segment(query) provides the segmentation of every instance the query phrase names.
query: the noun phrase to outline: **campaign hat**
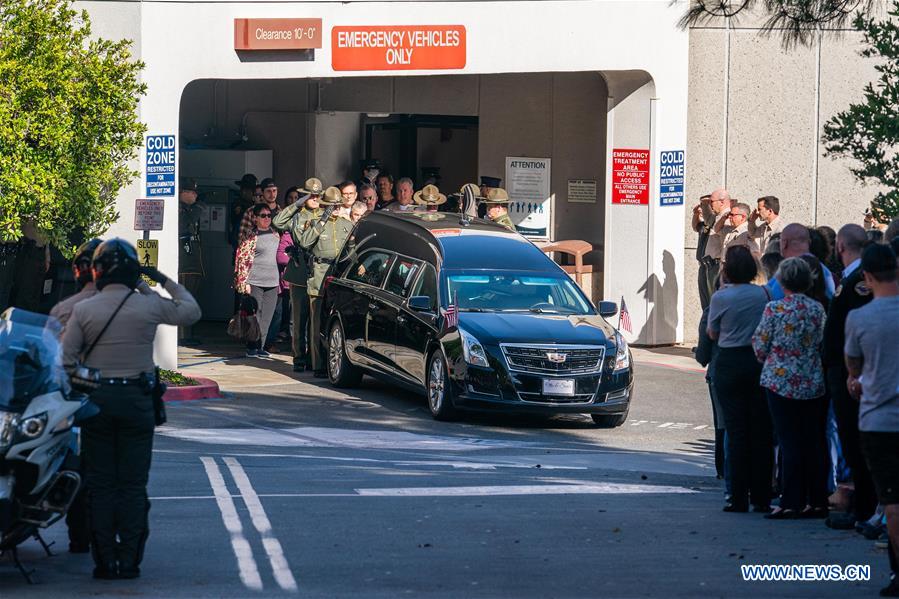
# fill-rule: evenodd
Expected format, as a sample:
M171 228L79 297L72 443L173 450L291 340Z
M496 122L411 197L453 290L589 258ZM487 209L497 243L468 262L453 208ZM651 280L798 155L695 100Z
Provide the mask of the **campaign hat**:
M498 188L491 188L488 193L487 197L484 201L489 204L507 204L511 201L505 189L497 187Z
M180 191L189 191L198 192L198 185L195 179L190 178L182 177L180 181Z
M446 195L440 193L438 188L434 185L429 184L413 194L413 199L417 204L422 205L434 206L444 204L447 200Z
M464 195L467 188L475 200L486 200L486 198L481 195L480 188L477 184L471 183L467 183L462 186L459 191L451 195L454 197L460 197Z
M323 191L323 185L320 179L313 177L306 180L303 187L300 191L311 195L322 195Z
M337 206L343 204L344 200L340 191L337 187L331 186L324 190L323 194L319 201L321 205L330 206Z

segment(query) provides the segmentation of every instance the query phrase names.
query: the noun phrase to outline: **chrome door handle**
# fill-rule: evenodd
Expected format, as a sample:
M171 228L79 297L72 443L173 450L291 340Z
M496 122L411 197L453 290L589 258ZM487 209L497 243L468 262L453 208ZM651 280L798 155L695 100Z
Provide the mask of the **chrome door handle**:
M370 302L367 307L371 310L375 310L379 308L380 307L378 303L374 302Z
M406 322L406 318L404 316L400 315L398 316L397 317L396 321L398 324L402 324Z

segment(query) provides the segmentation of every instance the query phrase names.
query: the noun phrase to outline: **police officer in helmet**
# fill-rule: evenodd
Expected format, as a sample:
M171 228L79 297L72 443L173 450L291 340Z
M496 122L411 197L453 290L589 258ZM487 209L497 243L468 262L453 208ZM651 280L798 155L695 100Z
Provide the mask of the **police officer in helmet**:
M91 551L95 562L94 578L137 578L148 531L149 503L146 490L150 466L155 419L152 395L156 385L153 344L158 324L189 325L200 319L199 305L184 287L152 267L140 268L136 248L124 240L116 238L101 243L93 254L92 267L97 294L74 305L62 339L64 364L71 368L78 364L100 370L102 382L90 398L100 407L100 413L85 423L82 436L89 507ZM141 273L159 283L172 298L165 298L155 292L140 278Z

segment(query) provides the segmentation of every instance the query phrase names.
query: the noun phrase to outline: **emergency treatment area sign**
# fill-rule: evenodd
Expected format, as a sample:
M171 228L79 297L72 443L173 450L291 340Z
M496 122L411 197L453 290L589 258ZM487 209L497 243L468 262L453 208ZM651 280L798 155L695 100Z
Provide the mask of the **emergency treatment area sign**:
M684 151L663 151L660 155L660 206L681 205L684 203L684 187L685 175L684 158L685 154Z
M613 149L612 156L612 204L648 205L649 201L649 176L650 154L649 150L639 149Z
M146 196L149 198L163 196L174 196L176 184L175 180L176 150L175 135L148 135L146 139Z
M466 66L466 28L461 25L417 25L413 26L340 26L332 28L332 68L336 71L406 70L460 69Z

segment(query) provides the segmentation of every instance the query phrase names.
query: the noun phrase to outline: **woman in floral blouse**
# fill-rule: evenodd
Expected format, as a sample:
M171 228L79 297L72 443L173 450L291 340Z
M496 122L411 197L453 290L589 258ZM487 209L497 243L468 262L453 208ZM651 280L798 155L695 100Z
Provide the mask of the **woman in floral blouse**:
M823 518L828 514L827 488L828 464L825 432L828 406L825 397L824 377L820 354L825 315L822 305L804 294L812 284L812 273L808 264L800 258L788 258L779 265L776 277L785 293L785 298L768 303L751 342L757 358L763 365L760 384L766 390L768 403L782 455L782 493L780 506L765 517L770 519Z
M237 292L254 297L258 305L257 317L263 339L247 342L247 357L269 357L270 355L263 347L264 338L269 328L278 299L280 276L277 261L277 252L281 237L271 226L272 210L266 203L255 204L249 211L254 219L254 225L246 237L241 240L236 251L234 287Z

